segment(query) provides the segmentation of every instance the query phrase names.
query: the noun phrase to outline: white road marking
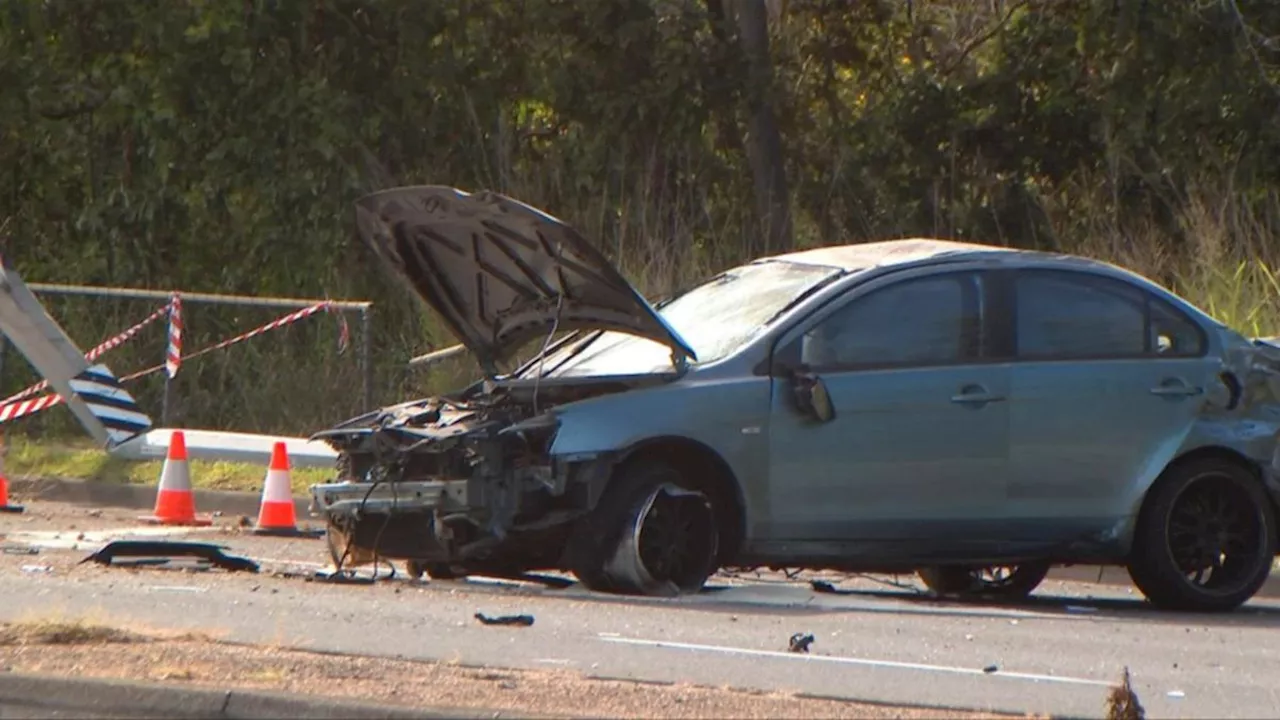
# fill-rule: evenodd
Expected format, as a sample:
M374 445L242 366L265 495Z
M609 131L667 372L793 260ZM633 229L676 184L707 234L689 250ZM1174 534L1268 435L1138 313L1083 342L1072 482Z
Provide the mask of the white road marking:
M1032 681L1110 687L1110 682L1075 677L1012 672L1001 670L988 674L981 668L939 665L841 656L817 655L711 645L621 637L601 632L597 638L606 642L707 652L774 658L812 662L827 662L831 663L971 675L988 675Z

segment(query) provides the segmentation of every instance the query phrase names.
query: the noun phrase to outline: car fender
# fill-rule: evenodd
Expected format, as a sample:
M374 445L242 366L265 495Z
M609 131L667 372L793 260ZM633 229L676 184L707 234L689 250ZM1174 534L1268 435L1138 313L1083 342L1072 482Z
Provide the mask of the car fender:
M749 376L715 381L684 381L566 404L556 409L559 426L549 453L559 461L571 463L606 458L612 461L651 441L665 439L683 439L708 447L727 465L737 482L748 518L757 517L768 497L766 485L768 461L767 425L770 409L770 378Z

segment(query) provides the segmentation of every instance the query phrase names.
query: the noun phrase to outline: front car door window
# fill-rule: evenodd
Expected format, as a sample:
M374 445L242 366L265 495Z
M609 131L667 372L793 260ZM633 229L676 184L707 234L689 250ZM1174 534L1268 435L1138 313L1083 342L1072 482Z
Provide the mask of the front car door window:
M871 368L942 365L963 362L976 356L979 347L980 327L978 323L979 285L976 275L964 273L908 281L875 291L854 301L831 315L804 334L801 349L801 363L817 372Z

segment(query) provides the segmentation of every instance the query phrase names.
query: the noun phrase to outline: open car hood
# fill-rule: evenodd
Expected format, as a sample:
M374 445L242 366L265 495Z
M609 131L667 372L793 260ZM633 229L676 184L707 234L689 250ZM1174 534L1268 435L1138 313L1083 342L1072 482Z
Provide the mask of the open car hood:
M696 359L693 351L611 264L574 229L543 212L501 194L485 191L472 194L445 186L413 186L376 192L357 200L357 223L362 239L403 282L442 317L463 344L475 354L486 372L496 373L496 364L509 359L522 346L555 330L614 330L639 336L670 346L675 354Z

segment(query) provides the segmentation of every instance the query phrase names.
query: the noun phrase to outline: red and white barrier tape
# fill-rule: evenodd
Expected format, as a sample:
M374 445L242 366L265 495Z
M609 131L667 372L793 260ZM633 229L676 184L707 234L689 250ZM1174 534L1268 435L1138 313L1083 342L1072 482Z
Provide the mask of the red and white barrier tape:
M175 293L172 298L170 305L168 341L165 366L167 376L171 379L176 376L182 361L181 353L183 324L181 313L181 301L179 295Z
M176 355L175 369L182 362L247 340L272 330L289 325L323 310L333 310L330 302L324 301L281 317L255 329L190 354L185 356ZM62 403L64 398L56 394L50 394L35 399L18 402L0 403L0 423L36 413ZM121 382L137 379L168 368L172 359L175 346L171 322L169 353L166 354L166 362L121 378ZM143 325L154 320L156 315L125 332L135 331ZM341 342L345 344L346 328L345 318L343 318ZM176 349L180 350L181 334L180 318ZM160 313L169 311L169 306L165 306ZM48 386L46 381L42 386ZM174 301L178 302L176 295Z
M104 341L86 353L85 358L87 362L92 363L102 355L132 339L136 334L148 325L170 312L170 305L165 305L140 322L120 333ZM49 387L48 381L41 381L11 396L0 401L0 411L6 406L17 401L33 396ZM0 423L5 420L0 414Z
M189 360L200 356L245 341L262 334L296 322L331 307L331 302L324 301L281 317L264 325L216 344L181 357L181 361ZM165 369L166 365L160 364L121 378L122 382L133 380Z
M64 398L57 394L49 394L38 398L7 404L0 406L0 423L6 422L39 412L62 403Z

